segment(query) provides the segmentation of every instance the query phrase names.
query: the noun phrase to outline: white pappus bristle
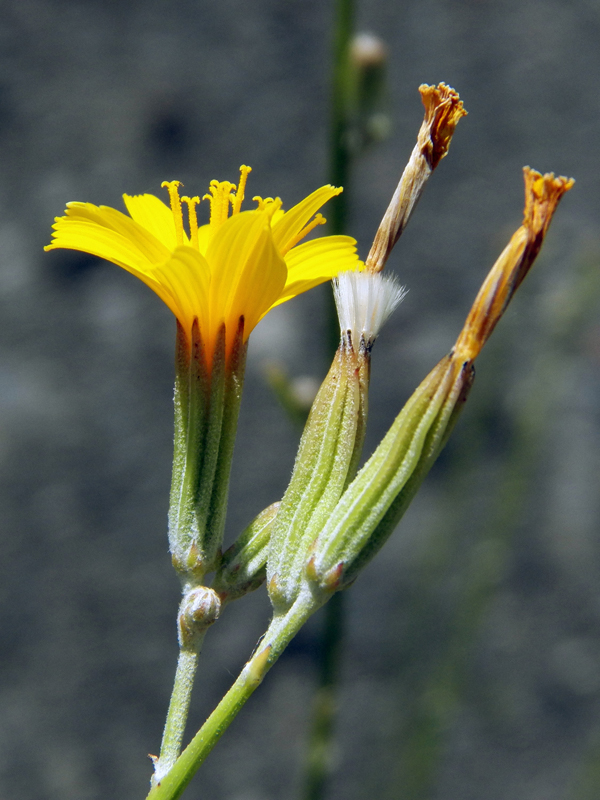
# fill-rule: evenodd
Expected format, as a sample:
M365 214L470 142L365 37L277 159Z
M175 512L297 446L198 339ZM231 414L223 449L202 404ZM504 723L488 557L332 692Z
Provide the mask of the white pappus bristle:
M342 273L333 281L335 298L342 335L350 332L353 343L357 345L362 341L366 346L370 346L377 336L381 328L407 292L393 276L384 276L379 273L350 271Z

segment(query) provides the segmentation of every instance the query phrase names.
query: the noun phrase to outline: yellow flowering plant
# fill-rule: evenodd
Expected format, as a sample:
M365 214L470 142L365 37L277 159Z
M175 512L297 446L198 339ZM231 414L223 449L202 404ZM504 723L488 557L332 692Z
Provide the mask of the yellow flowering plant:
M525 168L525 209L523 221L487 276L453 348L418 386L367 463L358 471L366 422L371 349L380 329L402 298L403 288L380 273L407 223L427 181L447 151L458 122L466 113L457 93L445 84L419 87L426 113L414 148L364 264L357 257L353 238L333 235L302 242L323 219L317 211L341 190L325 185L285 213L279 199L258 198L255 210L241 211L249 168L242 166L239 185L213 181L209 190L210 222L199 228L195 211L200 198L180 197L178 182L166 182L171 208L152 195L124 198L129 215L101 206L73 202L56 222L51 246L81 250L108 259L137 276L156 292L177 317L174 465L169 516L169 539L173 563L181 579L183 595L178 615L179 660L160 753L155 759L149 800L173 800L181 795L191 778L297 632L335 593L349 586L393 531L450 434L474 380L474 362L536 258L557 204L574 181ZM221 550L230 468L242 385L247 339L252 329L271 308L332 277L340 326L340 343L329 372L318 393L305 426L289 486L281 500L261 512L223 555ZM268 628L233 685L182 753L181 748L198 656L206 630L217 619L224 605L259 587L265 581L274 613ZM187 206L187 231L182 203Z
M180 652L174 689L155 772L159 777L169 771L180 751L199 653L207 627L219 617L222 597L206 585L206 576L220 567L230 471L244 374L247 340L252 330L270 309L341 273L364 268L356 253L356 240L344 235L326 236L303 241L312 230L326 221L318 210L343 189L325 185L285 212L280 199L255 197L256 208L244 211L242 207L250 166L241 166L239 183L212 181L205 198L210 204L210 222L199 227L197 216L198 197L179 196L179 181L164 182L171 207L154 195L123 196L128 215L109 207L77 202L68 204L65 216L55 219L52 242L45 249L65 248L80 250L111 261L139 278L155 292L173 312L177 321L174 458L169 514L169 540L172 559L182 583L182 598L178 618Z
M111 208L84 203L69 203L65 216L55 219L52 243L45 249L66 248L81 250L116 263L146 283L173 312L177 320L176 432L175 465L170 516L171 548L175 566L187 582L196 585L218 564L224 520L228 478L241 390L247 340L251 331L270 309L344 271L361 269L353 239L346 236L327 236L300 243L324 218L315 212L342 189L324 185L285 213L280 199L254 197L258 208L242 212L246 181L251 168L242 165L239 184L212 181L206 198L210 204L210 223L198 227L196 208L200 197L179 197L179 181L162 183L169 193L170 208L154 195L123 196L129 216ZM184 230L183 204L187 207L188 231Z

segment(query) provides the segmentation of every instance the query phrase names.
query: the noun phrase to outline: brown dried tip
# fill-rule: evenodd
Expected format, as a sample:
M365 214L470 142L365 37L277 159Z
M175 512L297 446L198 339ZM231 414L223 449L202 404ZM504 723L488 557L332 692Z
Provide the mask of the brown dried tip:
M437 87L425 85L419 87L425 110L425 115L419 131L416 144L380 225L365 263L368 271L378 272L383 269L388 258L404 229L422 193L428 179L439 162L446 154L457 123L466 112L457 92L442 82Z
M425 110L425 118L419 137L422 153L426 158L432 170L447 153L456 126L461 118L467 114L459 95L456 91L444 83L441 83L437 86L422 84L419 89Z
M524 170L525 188L525 207L523 224L515 233L488 275L477 296L454 348L455 356L461 360L472 360L477 356L504 312L513 295L527 274L540 250L547 230L555 210L563 194L572 188L575 180L562 177L555 178L553 173L542 175L526 166Z

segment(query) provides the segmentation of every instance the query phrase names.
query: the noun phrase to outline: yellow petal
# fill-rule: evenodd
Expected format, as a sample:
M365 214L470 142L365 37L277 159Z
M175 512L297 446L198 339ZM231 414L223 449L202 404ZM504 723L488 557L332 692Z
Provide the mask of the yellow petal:
M148 277L152 278L165 290L164 295L146 281L171 309L187 332L191 330L194 318L197 316L201 332L206 330L209 324L208 299L211 276L207 260L194 248L185 245L176 248L172 256L163 264L155 267Z
M211 311L211 332L213 336L223 320L227 327L228 347L236 331L239 318L244 317L244 334L246 338L261 318L276 301L284 287L287 274L286 266L273 242L268 213L261 211L249 211L240 213L230 218L218 229L208 247L207 258L211 271L211 282L209 296L209 307Z
M153 272L158 268L154 267L147 271L139 271L129 266L124 266L125 269L154 291L157 296L165 303L172 312L180 321L182 325L187 323L184 313L179 302L179 298L174 293L170 286L165 283L160 275Z
M169 250L152 234L129 217L112 208L85 203L69 203L66 209L66 216L57 218L53 227L53 241L46 249L61 247L81 250L117 263L123 267L123 262L139 269L143 268L143 264L163 263L169 255Z
M60 220L54 226L55 230L51 244L45 247L45 251L60 248L79 250L110 261L125 269L134 268L140 272L148 269L153 265L132 241L116 232L88 222L73 221L69 220L66 224Z
M123 198L130 216L133 220L155 236L168 250L173 251L177 246L177 240L173 213L170 208L157 197L150 194L131 196L124 194Z
M318 189L288 211L272 226L274 241L280 252L285 254L300 232L316 212L330 199L340 193L342 189L327 185Z
M356 253L356 241L351 237L340 235L317 238L293 248L285 257L288 273L286 284L279 299L273 305L279 305L325 281L337 276L340 272L364 269L364 264L359 259Z
M211 226L208 224L198 227L198 245L199 249L202 254L206 254L210 241L212 237L211 230Z
M74 219L86 219L101 226L115 231L132 240L151 262L162 262L169 251L153 234L121 212L110 207L104 206L97 207L88 203L69 203L66 210L67 218Z
M280 201L263 202L260 209L234 214L216 229L206 225L198 228L198 248L192 246L184 233L184 245L177 246L177 233L172 211L158 198L150 194L123 197L130 216L111 208L84 203L69 203L64 217L56 219L52 243L45 249L64 248L80 250L114 262L146 283L168 306L188 331L197 317L209 351L213 348L220 325L226 324L228 349L235 335L240 318L244 319L245 339L270 308L344 271L362 267L355 253L354 241L348 237L326 237L294 247L310 219L324 202L342 191L325 185L284 214Z

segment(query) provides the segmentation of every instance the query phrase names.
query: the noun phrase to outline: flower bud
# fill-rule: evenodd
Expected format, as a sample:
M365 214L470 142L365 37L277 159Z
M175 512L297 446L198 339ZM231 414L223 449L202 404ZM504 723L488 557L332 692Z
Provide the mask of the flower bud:
M258 588L264 582L266 574L266 566L271 529L279 508L280 503L274 503L260 513L240 535L234 543L223 555L222 560L212 585L213 590L218 594L222 604L238 598Z
M268 588L271 601L277 612L289 608L297 597L303 580L304 568L311 544L325 524L356 471L361 454L366 422L371 347L381 326L401 299L403 293L394 280L369 273L343 273L335 286L335 295L342 336L341 342L329 372L313 404L301 441L292 477L273 526L267 565Z
M338 349L329 372L316 397L303 433L291 480L284 496L272 531L267 570L269 594L276 610L289 607L297 596L308 546L335 506L347 483L349 467L354 457L360 409L360 372L357 351L347 342Z
M424 477L443 446L455 422L472 383L473 372L470 363L462 364L451 356L446 356L432 371L414 393L371 458L345 493L316 539L309 554L306 573L313 592L323 597L350 584L361 569L379 549L412 499Z
M209 626L213 624L219 617L221 606L220 598L214 590L208 587L200 586L189 590L185 594L180 605L177 621L180 647L188 649L193 647L196 641L204 635Z

